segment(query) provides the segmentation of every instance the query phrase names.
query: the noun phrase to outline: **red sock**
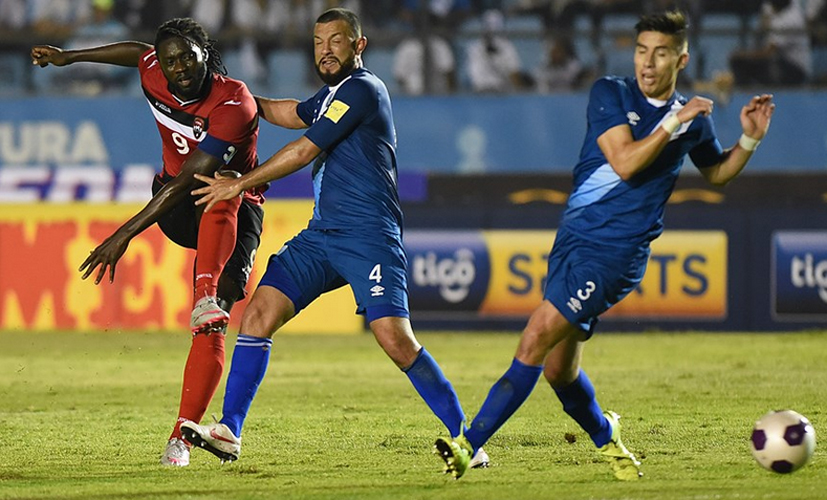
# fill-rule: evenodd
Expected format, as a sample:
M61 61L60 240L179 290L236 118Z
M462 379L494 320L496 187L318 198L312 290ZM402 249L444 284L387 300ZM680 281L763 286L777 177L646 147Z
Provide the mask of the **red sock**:
M205 296L215 296L219 277L226 263L229 259L235 247L237 234L238 212L241 202L241 196L217 203L211 210L203 214L200 223L198 235L195 269L194 295L193 304Z
M190 351L184 371L182 392L177 423L170 438L181 438L180 425L183 421L188 420L200 423L219 384L222 374L225 360L224 335L219 333L194 335Z

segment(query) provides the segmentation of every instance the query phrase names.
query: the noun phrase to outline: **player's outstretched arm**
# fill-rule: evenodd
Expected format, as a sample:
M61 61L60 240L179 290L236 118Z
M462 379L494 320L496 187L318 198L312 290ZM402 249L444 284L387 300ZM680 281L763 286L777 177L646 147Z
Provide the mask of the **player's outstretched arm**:
M205 212L210 210L217 202L233 198L245 191L284 177L300 169L308 164L320 154L321 150L304 135L298 139L286 145L268 160L256 168L235 179L229 179L216 174L212 177L198 174L194 176L197 180L204 182L207 186L193 190L191 194L202 197L195 201L196 206L206 204Z
M735 146L728 150L725 160L712 167L701 169L702 173L707 181L714 185L724 185L733 179L743 170L759 143L765 136L768 131L775 108L772 95L768 94L754 96L741 110L740 118L743 134Z
M290 129L301 129L309 127L299 116L297 112L298 101L294 99L274 99L258 96L254 96L258 109L259 115L267 121L275 125Z
M56 66L63 66L78 62L96 62L131 67L137 67L142 54L153 46L142 42L132 41L124 41L86 49L70 50L65 50L61 48L48 45L39 45L32 47L30 54L33 64L45 67L50 64Z
M102 243L92 251L85 261L80 265L79 270L82 274L82 279L86 279L97 269L95 284L99 284L108 271L110 283L114 281L116 264L125 252L129 243L132 239L157 221L161 216L186 199L192 190L198 183L194 177L195 173L210 174L217 171L223 162L219 159L196 148L183 165L181 173L166 184L147 204L143 209L131 218Z

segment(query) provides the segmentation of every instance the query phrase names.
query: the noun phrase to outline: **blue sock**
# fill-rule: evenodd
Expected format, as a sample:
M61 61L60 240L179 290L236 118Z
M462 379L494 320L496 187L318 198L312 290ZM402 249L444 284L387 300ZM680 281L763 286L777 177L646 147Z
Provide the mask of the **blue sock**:
M581 370L577 379L566 387L559 389L555 389L555 393L562 403L564 411L574 419L589 435L597 447L601 447L609 442L612 430L596 399L594 387L585 372Z
M243 424L258 388L265 375L269 361L272 339L255 337L239 334L232 358L231 366L226 385L221 423L226 424L236 437L240 437Z
M529 396L542 372L542 366L532 366L524 364L515 358L507 371L492 387L478 414L477 414L465 436L473 447L475 452L480 447L498 430Z
M416 390L436 416L441 420L453 437L459 436L465 417L456 393L451 385L432 356L422 347L413 363L408 368L403 369Z

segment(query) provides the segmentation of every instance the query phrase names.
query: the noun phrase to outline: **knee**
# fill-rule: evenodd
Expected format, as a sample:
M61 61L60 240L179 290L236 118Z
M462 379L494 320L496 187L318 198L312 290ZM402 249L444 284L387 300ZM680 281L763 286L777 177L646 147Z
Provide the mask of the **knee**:
M240 327L240 333L251 336L263 338L270 337L284 325L292 316L291 311L287 311L285 307L281 307L277 304L268 303L267 301L255 300L255 296L247 306L242 316Z
M270 331L259 316L252 307L248 305L243 314L242 317L239 329L239 333L254 337L267 338L272 337L276 330Z
M371 328L377 341L385 352L399 368L405 368L411 365L415 361L421 347L417 341L407 321L398 321L402 318L389 318L386 320L377 320L371 323Z
M548 362L544 365L543 374L545 379L553 389L559 389L570 385L577 377L579 369L575 366L563 366L558 363Z
M546 356L551 350L556 342L554 329L549 325L537 322L530 322L528 326L523 330L516 356L520 361L530 365L537 365L542 364Z

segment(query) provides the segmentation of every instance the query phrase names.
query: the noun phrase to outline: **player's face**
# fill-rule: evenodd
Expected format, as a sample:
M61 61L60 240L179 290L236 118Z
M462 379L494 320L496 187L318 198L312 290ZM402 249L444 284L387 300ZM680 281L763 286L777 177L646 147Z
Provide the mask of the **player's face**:
M317 23L314 28L314 51L316 71L320 78L327 84L333 86L337 85L356 68L361 66L361 54L368 40L364 37L354 40L348 23L342 20L336 20L326 23Z
M191 100L199 96L206 80L207 68L204 51L198 46L183 38L169 38L161 43L156 49L159 62L162 70L173 92L180 100Z
M651 98L665 100L669 98L675 90L678 72L685 67L689 56L685 47L676 46L673 36L655 31L645 31L638 34L634 58L635 74L638 85L644 95Z

